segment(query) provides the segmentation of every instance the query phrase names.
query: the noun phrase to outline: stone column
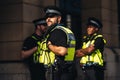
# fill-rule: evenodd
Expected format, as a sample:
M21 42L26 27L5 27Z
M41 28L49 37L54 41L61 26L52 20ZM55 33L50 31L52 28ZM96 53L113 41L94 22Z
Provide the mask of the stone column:
M117 4L117 0L82 0L81 3L82 1L81 5L82 3L82 17L81 15L82 19L83 33L85 32L85 24L88 17L93 16L101 20L103 24L103 28L101 32L105 37L107 41L107 46L110 47L117 47L119 46L119 42L118 37L119 37L118 32L118 17Z

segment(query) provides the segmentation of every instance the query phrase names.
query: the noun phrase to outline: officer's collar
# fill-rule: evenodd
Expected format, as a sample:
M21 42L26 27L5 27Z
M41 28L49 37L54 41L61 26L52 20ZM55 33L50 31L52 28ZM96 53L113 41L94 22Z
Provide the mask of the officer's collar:
M91 39L90 40L94 38L97 34L98 33L93 33L95 34L89 35L88 34L87 39Z
M34 36L39 40L44 36L42 34L41 36L36 34L36 33L31 34Z
M93 33L95 34L88 35L88 37L95 36L97 35L97 33Z

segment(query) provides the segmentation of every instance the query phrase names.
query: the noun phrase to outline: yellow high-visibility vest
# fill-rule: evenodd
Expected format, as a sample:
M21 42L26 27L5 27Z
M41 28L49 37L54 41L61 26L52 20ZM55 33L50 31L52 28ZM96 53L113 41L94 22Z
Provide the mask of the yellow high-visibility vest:
M66 33L67 37L67 41L68 45L69 45L67 54L65 55L65 59L63 60L68 61L73 61L74 60L75 46L76 43L74 35L71 30L70 30L67 28L61 26L57 26L52 30L50 31L54 31L56 29L60 29L64 31ZM48 49L47 45L46 41L47 43L47 38L49 37L49 33L46 38L41 42L40 47L41 48L39 54L40 52L39 62L45 64L43 65L48 65L48 66L52 64L54 64L55 60L55 54L51 51Z
M38 50L34 52L33 55L33 62L35 63L39 63L39 49L36 49ZM39 46L40 42L41 41L37 40L39 39L34 36L31 36L31 38L32 38L37 41L38 41L37 43Z
M102 66L103 66L103 61L104 63L102 54L99 49L97 49L90 54L91 55L86 55L81 58L80 63L85 64L88 62L91 62L96 63ZM97 40L98 37L102 37L105 44L106 42L106 41L103 37L102 35L97 35L93 38L95 39L91 39L93 40L87 42L83 42L83 44L82 49L87 48L89 45L94 44L96 38Z

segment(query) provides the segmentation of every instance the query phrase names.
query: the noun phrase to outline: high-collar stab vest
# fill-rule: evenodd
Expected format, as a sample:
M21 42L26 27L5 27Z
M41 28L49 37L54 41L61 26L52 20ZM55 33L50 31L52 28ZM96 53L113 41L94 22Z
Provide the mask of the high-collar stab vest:
M53 64L54 64L55 60L55 54L51 51L48 49L47 44L47 40L50 34L48 34L45 38L40 44L39 49L40 47L39 51L40 55L39 59L39 63L43 63L45 65L49 66ZM73 61L74 59L75 47L76 43L74 35L72 31L67 28L61 26L57 26L51 30L51 32L55 30L56 29L61 29L62 30L66 33L67 37L68 50L66 55L65 56L64 61Z
M89 63L89 62L93 64L97 64L101 66L103 66L103 61L104 63L103 59L103 55L102 52L98 49L97 49L88 55L83 56L80 61L81 64L85 64ZM95 40L100 37L103 38L104 43L105 45L106 41L103 37L104 36L100 35L95 34L91 37L92 38L87 41L83 41L83 44L82 49L89 47L91 44L94 44Z

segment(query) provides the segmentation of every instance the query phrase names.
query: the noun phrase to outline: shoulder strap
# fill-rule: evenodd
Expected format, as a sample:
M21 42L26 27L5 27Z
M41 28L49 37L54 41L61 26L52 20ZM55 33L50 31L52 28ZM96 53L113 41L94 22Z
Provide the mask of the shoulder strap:
M96 39L100 37L103 38L104 43L106 43L106 41L103 37L103 35L99 35L101 34L97 35L93 38Z
M66 33L67 37L67 41L68 45L71 39L75 40L76 39L72 36L74 36L73 32L69 29L65 27L61 26L57 26L51 31L54 31L56 29L60 29Z
M32 36L33 39L38 40L35 36Z

